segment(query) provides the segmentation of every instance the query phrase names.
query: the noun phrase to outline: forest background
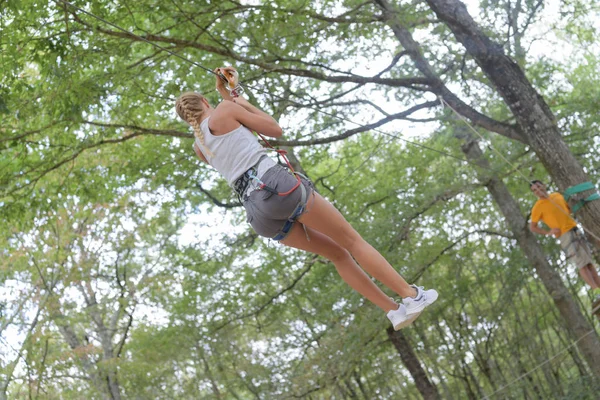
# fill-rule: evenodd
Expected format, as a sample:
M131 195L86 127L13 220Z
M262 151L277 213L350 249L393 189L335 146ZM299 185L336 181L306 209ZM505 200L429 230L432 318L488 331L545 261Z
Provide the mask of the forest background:
M484 0L464 5L456 0L372 1L74 1L4 0L0 14L0 399L422 399L596 399L600 389L600 344L597 321L590 313L591 296L552 238L534 237L527 229L527 214L535 201L526 181L537 177L559 191L585 181L598 182L600 163L600 4L592 0ZM285 136L275 143L288 151L292 162L409 281L439 289L441 299L409 328L394 333L383 313L347 287L325 259L287 249L255 235L245 221L244 211L226 183L192 154L192 130L176 118L173 101L184 90L204 92L214 105L219 101L209 69L232 64L239 70L247 97L280 120ZM600 203L588 203L577 215L592 242L600 236Z

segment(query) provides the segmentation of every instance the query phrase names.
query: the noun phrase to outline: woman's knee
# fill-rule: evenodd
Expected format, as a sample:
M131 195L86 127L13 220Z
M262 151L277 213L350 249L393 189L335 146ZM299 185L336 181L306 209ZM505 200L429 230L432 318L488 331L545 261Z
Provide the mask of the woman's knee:
M331 244L325 248L324 248L321 255L329 260L335 264L344 262L352 258L348 250L347 250L338 244Z
M337 243L352 254L354 254L359 251L365 240L352 228L351 228L344 232L335 239Z

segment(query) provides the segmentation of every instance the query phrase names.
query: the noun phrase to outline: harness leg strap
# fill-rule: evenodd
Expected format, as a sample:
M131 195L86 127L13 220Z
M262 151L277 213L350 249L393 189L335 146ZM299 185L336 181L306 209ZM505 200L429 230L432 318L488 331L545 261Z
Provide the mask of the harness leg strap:
M300 216L304 212L307 202L307 191L304 185L302 183L300 186L301 193L301 197L298 204L290 215L282 228L272 239L279 241L283 240L287 235L291 229L298 216ZM310 241L306 228L303 224L304 230L308 240Z

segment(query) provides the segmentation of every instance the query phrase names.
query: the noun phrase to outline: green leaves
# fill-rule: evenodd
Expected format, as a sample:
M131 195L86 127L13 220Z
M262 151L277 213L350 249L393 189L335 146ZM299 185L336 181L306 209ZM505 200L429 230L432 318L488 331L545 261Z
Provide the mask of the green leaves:
M2 11L0 98L0 278L3 290L0 334L15 350L0 354L0 385L7 396L90 398L108 396L107 382L116 383L122 398L391 398L420 396L416 384L400 374L399 358L388 341L385 314L344 284L331 262L257 237L246 223L242 206L220 207L238 202L225 181L193 156L191 130L174 116L174 99L184 90L202 91L214 105L218 102L213 75L144 41L142 37L208 69L231 64L239 70L250 99L282 121L286 144L320 191L407 280L440 290L439 306L424 314L405 334L432 379L455 397L483 397L556 352L569 339L542 286L537 282L485 188L478 184L475 166L465 163L454 135L458 122L449 109L431 108L397 114L434 99L443 84L469 109L514 129L512 116L502 99L425 3L404 4L386 14L375 3L355 1L167 2L146 0L116 4L100 1L73 3L128 32L60 3L5 2ZM538 38L528 34L540 11L536 2L510 3L482 3L482 22L492 38L503 41L556 113L570 145L594 177L598 169L598 57L592 28L574 8L559 32L579 49L590 50L564 62L529 52ZM526 174L543 171L528 147L483 130L480 118L469 121L486 137L481 144L494 172L500 174L526 212L533 201L520 176L487 145L497 149ZM575 353L545 374L532 374L533 383L544 395L556 387L569 388L580 361ZM431 74L439 74L439 82L427 77L385 20L392 17L411 34ZM557 247L548 241L545 249L554 266L564 265ZM580 283L564 271L574 293L582 292ZM380 122L376 130L362 130L357 126Z

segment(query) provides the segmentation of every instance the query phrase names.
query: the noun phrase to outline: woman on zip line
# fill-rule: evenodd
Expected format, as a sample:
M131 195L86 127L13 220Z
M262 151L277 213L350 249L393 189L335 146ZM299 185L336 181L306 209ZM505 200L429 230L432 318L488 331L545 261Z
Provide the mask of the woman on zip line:
M224 100L213 108L202 94L191 92L183 93L176 101L177 115L193 127L195 139L193 147L198 157L213 167L224 177L240 198L247 213L247 220L259 235L279 241L285 245L320 255L331 261L340 275L351 287L384 311L396 331L411 324L427 306L436 301L438 294L435 290L408 284L383 256L359 235L336 208L315 191L311 182L267 156L266 151L255 138L252 131L271 137L280 138L283 131L276 120L238 95L237 72L233 67L216 68L216 88ZM404 299L400 305L389 297L374 284L365 271Z

